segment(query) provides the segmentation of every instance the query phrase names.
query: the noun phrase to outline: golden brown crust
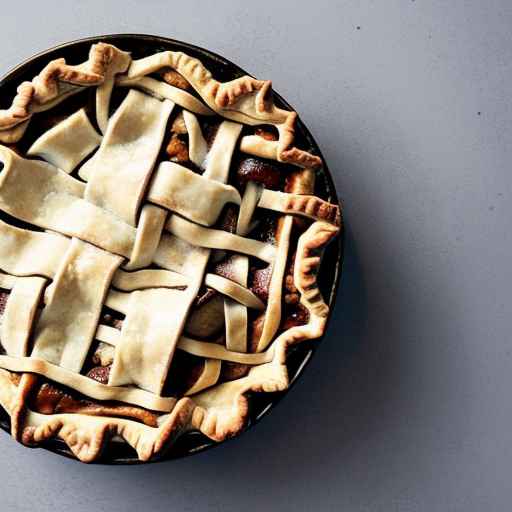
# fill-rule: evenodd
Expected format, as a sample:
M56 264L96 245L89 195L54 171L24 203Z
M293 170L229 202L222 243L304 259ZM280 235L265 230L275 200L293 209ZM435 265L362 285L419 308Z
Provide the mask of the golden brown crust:
M166 414L160 416L141 408L108 402L91 402L75 398L62 392L53 393L47 402L30 402L38 378L29 372L5 385L5 370L0 370L0 401L13 418L13 435L29 445L55 437L63 439L79 459L88 462L97 459L109 437L119 436L135 448L140 459L147 460L165 451L184 430L197 429L212 439L220 441L241 432L247 422L250 404L246 393L282 391L289 385L286 363L287 350L291 345L320 336L324 331L328 308L319 291L316 279L323 249L338 232L340 220L338 207L313 196L315 176L314 169L322 164L320 158L294 146L297 114L278 108L273 102L271 82L246 76L224 83L217 82L201 62L182 53L166 52L151 64L142 66L135 61L124 76L129 79L162 70L161 77L174 87L185 89L192 86L211 109L225 118L257 127L245 149L250 153L303 167L287 176L284 213L299 213L317 220L300 238L294 266L284 268L285 303L296 305L306 312L300 320L300 324L287 329L276 338L266 352L267 357L256 365L220 362L221 357L209 355L221 374L220 383L207 389L194 391L193 398L172 399ZM112 66L121 50L100 42L91 48L88 61L77 66L69 66L63 58L50 62L34 80L21 85L11 107L0 113L0 140L15 140L22 136L32 114L49 108L81 87L103 84L102 89L114 83ZM171 128L172 136L167 152L171 158L188 160L188 147L178 136L187 132L183 117L177 116ZM278 243L285 229L288 238L293 228L290 216L286 215L278 221L276 237ZM271 125L278 135L263 129L260 125ZM253 332L258 332L257 321Z
M270 141L256 135L260 143L247 147L257 156L269 157L273 153L275 159L303 167L319 168L322 163L320 157L311 154L304 150L294 147L296 112L284 110L275 106L272 96L272 83L267 80L259 80L249 76L245 76L223 83L214 79L210 71L198 60L182 52L173 52L169 51L133 62L128 72L128 78L138 78L166 67L172 68L185 78L199 94L209 107L220 115L234 121L255 125L267 124L276 126L279 133L279 141ZM245 146L241 144L242 152Z
M24 82L18 87L16 95L10 108L6 110L0 111L0 130L11 128L27 119L30 115L28 107L34 95L35 90L33 84L29 82Z
M129 420L118 418L107 418L91 416L80 414L56 414L49 416L44 416L30 411L27 418L27 424L23 430L22 443L29 445L37 444L55 437L62 439L69 447L78 459L84 462L92 462L98 458L107 440L114 435L120 436L135 449L141 461L147 461L166 447L170 446L175 438L187 424L193 409L193 405L191 401L185 398L180 401L157 429Z
M285 208L291 212L299 214L302 214L339 226L340 222L340 211L338 206L320 199L316 196L296 195L290 195L285 204Z
M182 431L192 428L197 429L213 440L220 441L238 434L246 424L249 411L247 392L274 392L286 389L289 383L286 367L286 353L291 345L320 336L325 328L325 304L318 294L314 269L318 269L318 263L311 261L311 252L323 249L336 233L338 229L330 224L316 222L300 237L295 265L296 285L302 294L301 301L311 314L308 324L291 328L281 334L273 344L273 358L271 362L251 368L246 376L221 384L194 395L193 400L186 398L180 399L170 414L163 416L159 427L154 427L123 418L93 416L86 414L57 413L47 416L28 410L21 440L26 444L35 444L54 437L60 437L79 459L85 462L91 462L99 456L106 441L114 434L120 436L136 450L140 460L148 460L167 449ZM13 396L22 396L24 391L14 388ZM10 408L11 412L20 401L13 400ZM315 297L303 294L315 291ZM7 393L4 384L2 392Z
M327 245L338 233L338 228L330 224L322 222L315 222L299 239L294 269L294 278L295 284L301 295L301 302L309 311L322 318L326 318L330 309L325 303L318 287L316 277L318 273L321 261L321 257L319 251Z
M28 127L30 120L30 118L11 128L3 130L0 130L0 143L8 145L14 144L20 141L25 133Z
M30 373L23 373L20 377L16 395L13 402L13 406L11 414L11 434L14 439L19 440L26 410L26 405L28 398L38 382L38 376Z
M76 66L70 65L62 58L51 61L43 69L31 82L25 82L18 87L17 94L9 109L0 111L0 137L3 130L9 130L29 119L34 112L41 110L60 95L70 93L69 86L75 86L86 87L100 84L103 80L108 67L114 60L116 55L121 52L114 46L104 43L92 45L88 61ZM66 89L60 91L62 84L69 84ZM0 141L6 142L5 137ZM11 142L15 141L11 135Z

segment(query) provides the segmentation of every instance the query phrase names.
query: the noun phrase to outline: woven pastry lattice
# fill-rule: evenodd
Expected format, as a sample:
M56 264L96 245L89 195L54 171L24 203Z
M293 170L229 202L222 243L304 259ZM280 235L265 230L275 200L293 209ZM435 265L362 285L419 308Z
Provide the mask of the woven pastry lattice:
M247 391L275 391L287 388L286 353L290 345L322 335L328 311L315 282L324 246L339 232L340 208L313 195L315 170L322 166L321 158L293 145L296 114L274 106L270 82L243 77L228 83L218 83L200 61L178 52L162 52L137 61L114 46L102 43L92 46L87 62L71 66L62 59L50 62L33 81L21 84L10 108L0 112L0 210L23 224L24 228L0 220L0 288L9 291L1 324L0 401L11 417L13 436L30 445L58 435L82 461L95 460L105 442L114 435L133 446L143 461L162 451L182 432L196 428L217 441L239 432L247 418ZM232 160L237 152L287 164L291 178L287 190L271 190L264 181L250 180L241 188L229 183ZM41 134L22 156L11 146L22 139L34 118L85 89L95 88L95 118L82 107ZM31 407L30 395L40 377L72 390L96 405L79 410L62 407L45 414ZM223 339L219 341L190 335L191 315L198 324L197 297L205 288L215 291L222 304ZM205 360L197 377L179 396L165 394L167 384L175 378L170 370L177 349ZM307 317L303 324L282 330L283 282L289 277ZM175 131L186 135L186 165L161 158L172 120ZM257 225L255 211L271 211L279 217L276 241L262 241L251 236ZM253 261L269 270L268 298L264 300L247 285ZM86 373L86 361L99 342L99 354L109 361L103 380ZM243 365L247 370L238 379L221 380L221 362ZM248 320L251 311L259 311L261 320L255 345L248 342ZM227 205L235 205L236 217L231 231L217 225ZM291 253L294 223L298 217L306 222ZM123 318L121 327L104 322L106 309ZM118 107L111 109L112 94L121 87L126 93ZM203 121L218 118L215 133L205 136ZM264 136L253 127L272 126L276 136ZM212 272L211 261L225 261L223 274ZM148 421L135 411L152 411ZM285 275L292 259L292 275ZM172 80L184 81L186 90Z

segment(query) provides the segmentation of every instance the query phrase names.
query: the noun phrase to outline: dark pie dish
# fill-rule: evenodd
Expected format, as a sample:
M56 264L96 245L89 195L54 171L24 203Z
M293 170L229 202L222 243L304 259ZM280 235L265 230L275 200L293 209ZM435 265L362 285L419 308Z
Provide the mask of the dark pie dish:
M283 283L279 290L279 325L262 350L253 339L262 339L262 333L254 334L258 319L248 305L241 318L245 318L245 333L240 341L236 328L230 334L224 333L223 341L218 343L226 343L227 351L233 359L234 348L241 342L243 348L235 350L254 355L262 353L289 329L305 325L312 319L310 311L305 311L302 301L308 292L311 299L309 304L318 307L322 318L322 335L288 344L282 353L287 353L283 364L287 373L287 383L282 389L274 390L262 382L243 392L244 399L249 407L239 426L217 435L215 432L209 437L202 432L209 432L209 426L205 426L206 420L202 420L202 416L208 417L208 406L215 401L210 397L199 403L202 406L190 405L182 415L190 417L183 422L182 428L176 428L166 441L166 447L155 451L154 455L143 459L145 462L172 459L201 451L240 433L258 422L288 391L309 362L325 330L330 315L332 315L336 293L341 271L343 232L340 226L339 206L334 184L317 144L300 120L293 120L293 148L290 143L287 147L277 149L276 162L263 157L262 154L269 157L286 130L274 130L265 122L248 125L243 123L236 138L236 147L231 155L226 183L235 188L243 200L249 188L258 188L255 196L263 206L263 191L269 191L267 201L271 207L262 206L264 214L254 217L256 225L251 227L252 235L248 235L263 243L256 250L264 250L263 244L278 250L280 242L276 241L276 233L279 233L281 218L294 217L289 221L289 245L298 251L298 241L315 223L319 229L332 229L328 226L336 227L336 234L325 236L334 240L321 246L322 251L321 265L318 263L311 273L311 286L297 289L296 283L291 283L289 288L286 287L286 277L294 277L294 264L290 263L294 255L285 253L286 265L283 267ZM179 41L146 35L110 35L74 41L43 52L18 66L0 81L0 107L8 110L20 84L31 80L51 61L63 58L69 64L86 62L92 45L102 42L130 53L131 63L164 52L182 52L190 57L198 59L220 85L212 94L218 99L223 92L222 86L235 80L241 80L237 87L225 92L225 105L219 110L230 115L229 106L237 109L236 93L243 97L258 96L256 88L261 86L262 92L256 103L260 100L266 104L262 105L262 116L265 115L265 107L269 113L273 109L293 112L294 109L275 92L268 93L264 84L251 83L247 91L241 77L248 75L236 65L208 51ZM227 321L219 328L212 327L212 332L201 330L206 323L211 323L208 316L198 316L199 329L194 329L188 316L184 332L186 336L193 336L203 344L208 344L209 356L203 356L204 361L196 361L197 351L192 338L187 346L187 339L180 345L178 342L170 356L166 356L170 361L165 373L165 383L161 383L163 389L162 395L176 397L177 401L193 390L190 395L193 402L195 394L206 393L217 386L246 378L250 374L251 365L222 360L216 364L215 352L211 352L213 342L217 343L219 329L224 329ZM216 251L217 257L207 257L205 270L207 276L219 276L223 280L220 287L217 279L210 277L210 280L202 283L188 311L192 311L192 314L205 308L204 304L212 304L214 300L222 304L225 312L232 306L226 306L227 301L238 299L255 302L258 300L267 305L262 314L263 322L269 308L269 289L272 272L265 276L266 267L247 249L244 264L248 269L245 270L245 290L237 289L223 293L219 289L226 285L226 280L235 281L239 278L229 273L232 265L232 253L239 254L229 244L226 250L223 242L211 252ZM26 400L16 413L19 422L26 415L30 425L30 413L27 410L36 409L38 418L46 414L49 416L61 414L63 417L77 410L76 414L103 419L105 411L95 416L96 412L92 412L91 398L76 389L70 389L63 382L54 382L54 379L35 369L36 366L17 366L6 347L2 347L3 353L0 357L7 362L0 366L15 375L38 373L37 382L29 385ZM93 120L97 98L92 89L85 87L83 83L77 84L83 88L51 109L43 110L28 117L26 112L28 126L21 139L13 144L5 144L10 147L5 154L10 155L9 151L19 152L25 159L27 153L47 162L49 157L44 157L48 142L46 138L41 141L43 135L82 108L89 118L95 131L103 134L103 140L107 139L106 125L102 131L100 116ZM201 158L193 158L191 125L184 121L180 109L184 106L175 102L164 120L165 129L155 163L153 161L152 168L165 162L171 162L173 170L184 174L184 180L196 179L190 173L197 175L208 172L202 167ZM147 383L136 376L134 381L126 380L128 377L122 373L130 373L122 368L114 368L114 379L117 378L117 382L112 381L112 367L116 362L107 354L109 364L98 364L101 357L96 337L93 344L87 345L83 366L79 371L103 385L123 386L133 382L143 389L153 392L158 383L152 381ZM57 434L44 439L41 436L33 440L33 428L24 426L13 428L11 417L13 417L13 410L10 415L5 409L0 407L0 425L6 432L16 431L15 436L26 444L35 445L72 458L77 458L77 453L70 449L69 442L65 442ZM113 437L115 434L120 435L116 428L120 429L123 427L108 426L113 430L101 438L101 449L92 458L83 457L82 460L109 464L132 464L141 462L140 457L127 442L118 442ZM153 194L154 200L150 198L152 204L165 208L165 214L178 219L174 231L167 216L167 224L172 236L180 238L184 227L180 224L182 217L196 219L195 214L203 227L206 207L199 211L191 204L176 204L164 199L158 203L158 193ZM199 119L199 133L204 135L203 151L207 157L203 159L205 168L216 138L218 138L219 127L224 117L217 115L214 120L204 118L196 112L196 119ZM21 214L22 218L18 218L14 211L1 207L0 220L19 229L34 229L34 224L40 230L59 231L51 223L40 222L39 218L32 222ZM219 213L210 226L231 234L237 234L237 210L221 203ZM43 335L37 326L29 341L35 348L32 353L32 359L37 352L37 357L49 362L52 368L59 365L52 359L53 353L48 351L48 340L44 344L38 336ZM116 311L103 304L100 315L99 325L122 330L122 323L128 313L116 315ZM294 178L288 178L289 175L299 175L304 169L314 168L314 187L309 190L289 190ZM114 88L108 107L108 120L121 111L121 105L126 104L126 87ZM163 82L179 90L182 86L199 102L203 98L189 87L186 79L184 84L180 83L181 75L165 76ZM98 159L97 155L104 143L101 141L90 153L81 157L78 165L68 172L74 176L76 169L86 165L89 160ZM205 388L194 387L208 372L206 371L207 361L212 361L216 377L204 377L214 379ZM131 352L126 347L121 355L133 353L133 340L125 342L116 338L115 350L116 358L119 347L125 346L132 350ZM307 195L318 199L313 208L302 202L299 205L295 195ZM141 422L148 426L153 419L147 419L141 411L140 415L123 417L126 421ZM91 242L86 233L83 238L73 230L63 233L69 237L77 237L80 240L75 245ZM0 269L8 274L14 274L16 284L20 276L41 275L40 272L25 273L10 272L0 266ZM159 284L154 287L160 289L181 290L183 287L178 279L166 288ZM281 199L271 191L283 192L290 195L285 205L276 202ZM261 155L258 143L253 148L249 142L254 142L254 136L266 141ZM1 292L2 315L9 300L7 291ZM11 165L14 168L14 164L7 164L5 156L3 161L0 154L0 174ZM234 315L233 325L238 326L240 311L231 311L225 315ZM48 76L58 82L57 74L64 76L63 70L52 71ZM247 152L242 152L240 138L247 137ZM72 84L71 87L77 86L75 78L63 78L63 82ZM218 187L211 194L234 193ZM211 307L211 316L215 317L221 306ZM272 353L269 359L259 363L260 367L271 363ZM317 248L312 249L309 258L317 257ZM114 247L115 258L123 256L122 249L118 253ZM118 423L122 413L112 412ZM299 187L304 187L304 179L298 177ZM35 151L34 146L44 145L44 150ZM145 75L155 77L152 67ZM148 271L157 271L153 264L147 267ZM168 67L156 69L159 73L168 70ZM145 93L149 92L139 85L132 86L136 89L142 88ZM308 238L305 236L301 247L307 244ZM51 402L57 393L59 402ZM215 403L212 407L217 415L218 408ZM145 101L138 96L133 102ZM23 359L30 359L28 353L23 354ZM49 306L38 305L38 311ZM202 422L204 428L194 428ZM119 403L121 400L110 400L109 402ZM21 392L20 380L16 385ZM40 391L46 383L46 391ZM239 120L231 118L232 124ZM294 153L291 149L301 148ZM308 159L311 154L316 160ZM164 97L158 100L170 101ZM169 190L175 190L173 183ZM158 427L157 422L152 425L154 428ZM122 92L116 92L117 89L124 89ZM49 281L40 286L46 287ZM200 233L206 233L202 227ZM149 406L149 415L153 414ZM230 238L230 243L237 240ZM183 338L183 333L176 335ZM152 91L156 97L159 93ZM129 289L138 291L137 287ZM86 443L92 444L89 438ZM52 145L55 138L50 139ZM205 193L211 190L205 188ZM137 405L138 402L128 402ZM216 284L219 288L212 288ZM92 401L99 399L92 397ZM157 181L154 177L152 183Z

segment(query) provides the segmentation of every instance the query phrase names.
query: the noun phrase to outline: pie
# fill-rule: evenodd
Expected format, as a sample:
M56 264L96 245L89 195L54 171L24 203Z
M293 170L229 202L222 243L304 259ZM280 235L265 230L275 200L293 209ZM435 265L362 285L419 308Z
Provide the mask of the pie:
M80 461L96 461L107 443L129 443L143 462L162 455L184 432L199 431L216 442L238 434L246 424L251 404L250 392L280 392L289 386L286 358L292 346L323 335L329 311L316 282L324 248L340 233L340 207L315 195L315 178L323 164L320 157L295 144L296 113L275 105L270 82L243 76L228 82L217 81L202 62L182 52L166 51L137 59L109 43L92 44L87 61L73 66L61 58L48 63L32 81L20 84L10 107L0 112L0 403L10 417L12 437L29 446L54 438L61 438Z

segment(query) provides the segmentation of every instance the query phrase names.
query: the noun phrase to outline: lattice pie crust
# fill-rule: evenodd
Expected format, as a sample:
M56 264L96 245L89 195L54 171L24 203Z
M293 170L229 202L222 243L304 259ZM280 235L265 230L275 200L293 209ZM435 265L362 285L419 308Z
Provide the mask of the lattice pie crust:
M0 286L7 297L0 330L0 403L9 414L14 438L31 445L58 436L82 462L95 460L108 440L129 442L143 461L162 453L183 432L196 429L218 442L241 431L247 421L250 391L273 392L288 388L286 360L288 347L323 334L329 310L317 287L316 276L326 244L339 233L340 209L314 195L315 171L323 165L320 158L294 145L296 113L275 106L270 83L245 76L226 83L217 82L200 61L180 52L165 51L137 60L110 44L93 44L87 62L71 66L61 59L50 62L32 81L21 84L10 108L0 113L0 209L7 214L0 223ZM32 124L72 96L88 89L95 92L93 114L81 107L41 133L25 152L19 149ZM286 186L272 187L257 175L238 186L231 177L234 159L246 155L256 166L268 161L286 177ZM180 392L168 393L178 352L199 362L199 369ZM277 219L274 241L252 236L265 215ZM283 306L293 299L302 313L302 321L287 326ZM248 283L255 272L267 272L266 293L260 295ZM200 303L206 291L222 313L208 316ZM235 213L232 230L219 225L228 204ZM213 340L205 328L220 316L222 336ZM171 123L172 138L166 158L162 158ZM92 352L99 367L87 373ZM228 378L222 373L226 367L239 371ZM119 322L106 322L108 309ZM121 94L120 104L113 109L113 97ZM49 405L48 390L52 391L56 400ZM45 407L37 400L46 392Z

